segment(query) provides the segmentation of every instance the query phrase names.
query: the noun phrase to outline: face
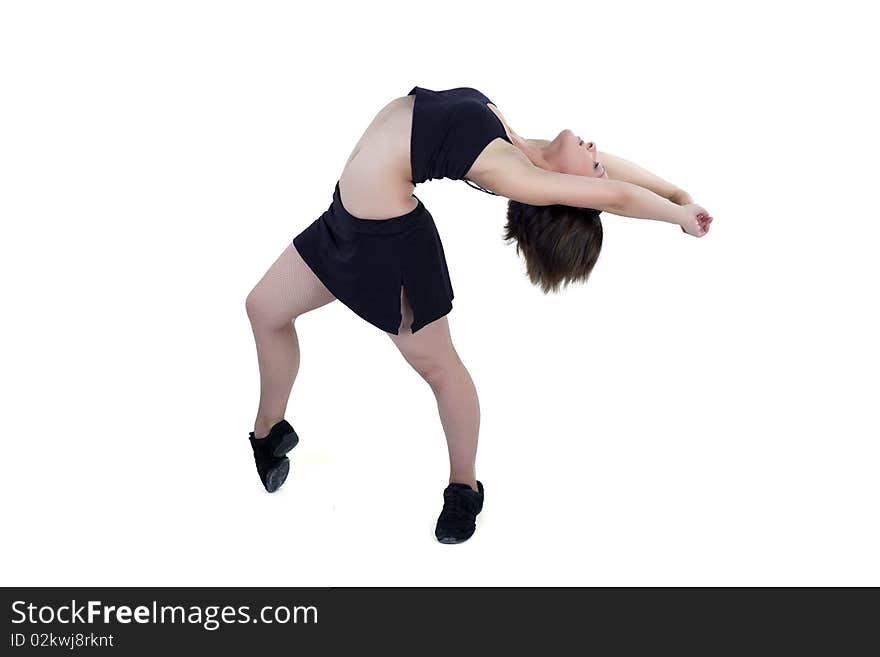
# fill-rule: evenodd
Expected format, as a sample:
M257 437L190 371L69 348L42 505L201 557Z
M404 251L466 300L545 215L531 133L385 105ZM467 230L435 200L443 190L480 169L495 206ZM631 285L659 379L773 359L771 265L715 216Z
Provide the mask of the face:
M597 152L595 143L586 141L569 129L565 129L545 148L544 155L546 161L552 170L563 173L608 179L608 175L603 165L597 159Z

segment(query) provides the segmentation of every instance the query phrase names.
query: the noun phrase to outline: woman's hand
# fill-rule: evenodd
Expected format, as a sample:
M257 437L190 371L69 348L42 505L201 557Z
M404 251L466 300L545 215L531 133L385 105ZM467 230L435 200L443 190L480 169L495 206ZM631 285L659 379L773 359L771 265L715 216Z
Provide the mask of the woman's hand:
M682 206L682 216L679 222L681 229L688 234L698 237L702 237L707 233L713 218L709 214L704 208L694 203L689 203Z

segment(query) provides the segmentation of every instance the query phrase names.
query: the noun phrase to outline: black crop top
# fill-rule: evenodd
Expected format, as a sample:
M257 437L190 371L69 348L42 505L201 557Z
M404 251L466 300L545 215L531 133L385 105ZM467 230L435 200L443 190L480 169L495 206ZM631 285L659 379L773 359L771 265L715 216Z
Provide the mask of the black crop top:
M407 95L415 95L411 137L411 169L413 185L432 179L444 178L462 180L475 160L490 142L499 137L511 144L500 118L486 105L492 102L478 90L466 87L435 91L416 86Z

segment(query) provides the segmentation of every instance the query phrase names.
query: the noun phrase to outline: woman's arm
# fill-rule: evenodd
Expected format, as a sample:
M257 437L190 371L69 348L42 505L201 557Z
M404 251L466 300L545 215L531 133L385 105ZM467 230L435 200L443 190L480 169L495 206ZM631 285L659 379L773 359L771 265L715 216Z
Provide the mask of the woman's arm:
M516 201L538 206L557 204L600 210L623 216L664 221L681 225L687 218L684 208L640 186L624 181L567 174L546 170L533 165L518 149L512 148L499 153L480 171L471 171L468 177L489 190Z
M679 187L636 164L630 161L603 151L596 151L597 160L603 164L610 178L628 182L650 190L663 197L677 203L681 201L688 203L692 201L687 193Z
M638 165L621 157L602 151L596 150L597 160L602 163L606 170L609 178L631 183L650 190L656 194L680 205L694 202L689 194L681 188ZM530 145L538 147L545 147L551 142L540 139L526 139Z

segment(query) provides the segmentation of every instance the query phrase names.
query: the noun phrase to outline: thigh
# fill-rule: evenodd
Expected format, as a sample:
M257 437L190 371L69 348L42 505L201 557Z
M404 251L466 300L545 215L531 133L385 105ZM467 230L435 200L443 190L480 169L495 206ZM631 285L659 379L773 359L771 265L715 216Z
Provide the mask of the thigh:
M420 374L429 379L435 372L439 373L446 366L457 361L458 357L452 342L449 326L448 317L444 316L426 325L414 334L410 331L413 318L412 310L405 293L405 289L401 287L401 323L398 334L386 333L399 349L404 357Z
M295 246L291 242L264 275L248 296L247 303L250 312L258 314L262 323L280 327L309 311L334 301L335 297L318 278L301 257Z

